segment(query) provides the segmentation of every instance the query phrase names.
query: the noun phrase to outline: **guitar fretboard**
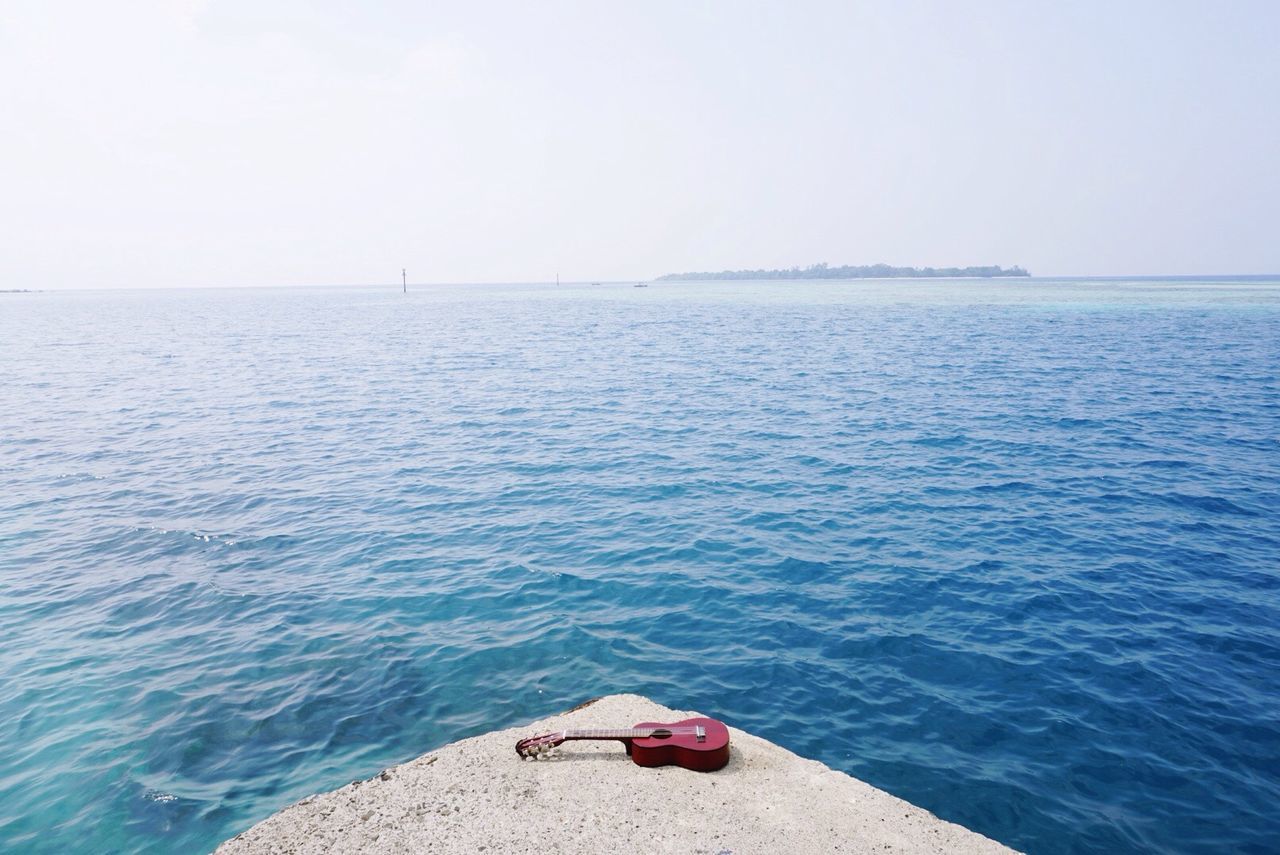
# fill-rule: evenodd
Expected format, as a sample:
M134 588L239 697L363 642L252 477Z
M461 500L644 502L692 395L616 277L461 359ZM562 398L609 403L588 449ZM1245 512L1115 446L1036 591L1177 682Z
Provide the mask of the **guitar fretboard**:
M659 731L672 734L694 734L697 730L693 727L655 727L653 728L602 729L574 730L568 730L564 732L564 739L621 739L646 738Z

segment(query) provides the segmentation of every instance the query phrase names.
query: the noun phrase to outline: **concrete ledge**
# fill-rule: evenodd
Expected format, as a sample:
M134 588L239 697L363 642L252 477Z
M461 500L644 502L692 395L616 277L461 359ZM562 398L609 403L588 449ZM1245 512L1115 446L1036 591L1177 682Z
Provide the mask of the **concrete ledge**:
M628 727L638 721L675 721L699 713L672 710L637 695L613 695L529 725L456 742L362 782L302 800L219 846L218 855L249 853L590 853L618 852L747 855L782 853L1008 853L1012 850L815 761L804 759L767 741L730 727L732 760L719 772L699 773L673 767L646 769L634 765L617 742L571 742L547 759L521 762L513 750L519 737L568 728Z

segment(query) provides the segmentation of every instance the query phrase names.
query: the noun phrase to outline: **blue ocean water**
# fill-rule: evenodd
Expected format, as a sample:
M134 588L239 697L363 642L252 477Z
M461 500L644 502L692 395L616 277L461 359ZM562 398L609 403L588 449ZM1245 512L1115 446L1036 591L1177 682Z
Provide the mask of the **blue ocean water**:
M460 738L539 717L604 693L632 691L718 716L1030 853L1276 850L1280 832L1280 283L1260 281L694 283L587 287L526 286L198 291L0 294L0 851L205 851L280 807Z

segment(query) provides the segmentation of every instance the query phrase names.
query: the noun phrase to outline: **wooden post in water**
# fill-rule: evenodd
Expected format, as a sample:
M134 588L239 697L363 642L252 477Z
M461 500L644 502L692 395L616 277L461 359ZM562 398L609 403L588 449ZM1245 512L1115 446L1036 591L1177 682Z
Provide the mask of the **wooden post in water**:
M406 269L402 267L402 293L407 293L407 276Z

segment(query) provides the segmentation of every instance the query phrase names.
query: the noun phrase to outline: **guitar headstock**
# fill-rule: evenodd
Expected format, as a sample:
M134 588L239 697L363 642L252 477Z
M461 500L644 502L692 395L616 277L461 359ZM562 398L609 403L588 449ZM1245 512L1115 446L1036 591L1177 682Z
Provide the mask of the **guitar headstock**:
M521 758L528 759L534 759L549 752L554 748L564 742L564 733L549 733L520 740L516 745L516 751Z

